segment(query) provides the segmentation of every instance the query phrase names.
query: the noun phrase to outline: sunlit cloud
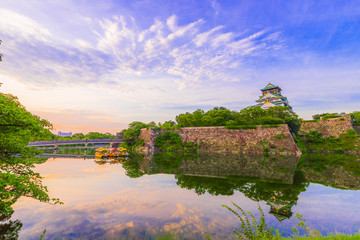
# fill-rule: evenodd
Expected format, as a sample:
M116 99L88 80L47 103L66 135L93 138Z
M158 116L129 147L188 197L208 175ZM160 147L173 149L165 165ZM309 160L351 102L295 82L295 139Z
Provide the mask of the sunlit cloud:
M97 125L85 125L99 129L99 124L112 122L123 123L120 128L135 120L148 121L163 121L172 119L181 112L175 110L194 111L194 106L205 106L206 110L215 106L224 106L236 110L254 104L259 94L259 89L265 86L268 81L280 85L297 113L308 119L314 113L324 110L324 98L333 103L325 111L336 111L341 108L348 113L360 107L359 97L355 92L358 80L358 41L360 33L354 26L357 6L356 2L349 1L345 4L329 7L321 2L298 4L259 4L255 2L227 3L213 0L192 2L181 6L174 2L160 1L156 2L146 1L126 2L104 1L96 3L76 3L70 0L45 3L33 0L31 5L21 4L11 1L5 1L0 10L0 34L3 41L0 51L4 56L0 70L0 80L3 84L1 90L19 96L21 101L31 111L46 112L42 109L81 111L97 110L92 120L98 119ZM68 126L60 118L53 123L59 126ZM104 125L106 131L118 131L111 126ZM113 114L106 119L100 119L107 113ZM208 102L201 99L214 99Z

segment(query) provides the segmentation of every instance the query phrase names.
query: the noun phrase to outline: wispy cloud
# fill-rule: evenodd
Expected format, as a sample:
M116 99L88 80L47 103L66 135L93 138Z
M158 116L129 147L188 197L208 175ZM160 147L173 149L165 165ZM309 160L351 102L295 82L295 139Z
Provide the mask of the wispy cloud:
M109 82L106 76L110 73L112 77L111 81L116 84L128 79L128 75L145 80L150 75L163 75L176 82L180 90L188 87L201 86L204 82L219 81L238 81L242 79L238 75L244 67L244 58L270 51L275 48L280 40L280 36L270 32L261 31L246 36L225 30L223 26L217 26L211 29L205 29L205 20L201 19L182 25L178 25L176 15L171 15L165 22L155 18L154 22L148 29L140 29L133 17L117 16L96 21L101 30L92 32L98 37L96 43L89 42L85 39L76 39L71 43L61 42L48 30L25 16L6 10L0 10L7 16L8 20L1 23L1 31L8 37L13 38L12 43L6 46L6 52L9 56L8 70L1 70L15 72L14 67L21 67L22 71L18 73L18 79L30 83L46 85L61 84L82 84L86 83ZM33 80L26 78L25 74L34 76ZM21 23L28 21L27 25L19 27ZM24 57L19 60L19 55ZM28 38L33 40L27 42Z

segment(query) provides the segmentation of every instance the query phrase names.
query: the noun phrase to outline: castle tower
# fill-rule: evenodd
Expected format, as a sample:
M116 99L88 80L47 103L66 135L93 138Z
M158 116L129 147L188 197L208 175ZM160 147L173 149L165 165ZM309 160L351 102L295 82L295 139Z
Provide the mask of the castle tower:
M261 95L257 101L255 101L259 104L253 106L260 106L261 108L266 110L271 107L278 106L283 106L290 107L290 111L292 108L289 103L287 99L287 97L282 96L281 93L282 89L278 86L274 85L269 82L267 86L265 88L261 89L262 93L262 97Z
M271 206L270 207L270 212L268 212L277 218L279 222L283 221L285 219L289 219L292 215L293 214L291 210L291 208L298 202L294 201L284 201L276 199L277 198L273 196L270 200L267 201L267 205Z

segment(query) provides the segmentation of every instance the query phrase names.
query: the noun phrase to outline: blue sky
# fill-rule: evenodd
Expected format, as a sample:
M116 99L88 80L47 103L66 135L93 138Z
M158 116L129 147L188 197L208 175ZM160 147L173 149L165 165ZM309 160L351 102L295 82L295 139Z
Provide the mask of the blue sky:
M360 1L222 1L218 0L198 1L143 0L139 1L73 1L69 0L53 1L13 1L1 0L0 15L0 37L3 41L0 51L5 57L0 64L0 80L3 84L0 90L18 96L27 109L51 121L57 130L78 132L99 131L117 132L135 120L147 122L153 120L157 122L174 119L177 114L202 108L206 110L218 106L224 106L232 110L239 110L254 103L260 94L260 89L270 81L280 86L298 115L308 120L313 114L325 112L351 112L360 109Z

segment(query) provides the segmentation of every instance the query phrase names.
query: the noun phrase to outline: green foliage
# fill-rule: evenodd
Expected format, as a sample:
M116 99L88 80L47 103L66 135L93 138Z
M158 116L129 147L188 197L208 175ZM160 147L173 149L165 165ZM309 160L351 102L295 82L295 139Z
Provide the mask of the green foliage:
M176 123L174 121L168 120L170 121L165 121L162 125L161 123L157 124L160 126L157 128L164 130L172 130L177 128Z
M116 136L110 133L91 132L90 132L85 135L82 133L76 133L71 136L61 137L56 135L55 134L53 138L57 140L74 140L91 139L114 139L115 137Z
M90 132L83 137L86 139L114 139L115 137L116 136L110 133L104 133L94 132Z
M226 128L224 129L257 129L257 125L228 125L224 127Z
M194 127L217 126L224 126L228 129L254 129L256 125L263 125L269 127L276 127L280 124L287 124L292 132L296 134L300 130L301 122L297 115L291 111L289 107L281 107L283 106L272 107L267 110L265 110L260 107L251 106L243 109L239 112L235 111L231 111L223 107L217 107L206 112L200 109L197 110L192 113L187 112L187 113L176 116L176 120L179 127Z
M304 140L309 143L321 143L325 142L325 138L322 137L324 136L320 133L316 131L310 131L310 132L304 135Z
M282 124L286 123L289 127L292 132L296 133L299 131L301 124L300 120L296 114L290 111L289 107L281 107L283 106L272 107L267 110L265 110L260 107L256 107L252 106L253 107L248 107L243 109L239 112L233 112L232 114L234 120L228 122L227 126L242 125L266 125L270 126L275 127L276 124Z
M311 237L312 238L321 236L321 235L320 231L313 229L310 228L303 217L304 216L297 213L296 212L295 219L299 221L297 227L292 228L292 230L294 237L295 238L299 237L300 233L299 235L301 229L305 230L307 236Z
M312 116L314 120L320 120L321 117L323 119L321 120L326 120L331 118L335 118L342 117L337 113L323 113L321 114L317 114Z
M139 139L140 131L140 130L144 128L148 128L150 124L142 123L144 122L135 121L131 123L130 123L128 128L122 132L123 136L123 138L127 143L130 146L134 145Z
M258 123L261 124L285 124L285 120L277 117L267 116L266 117L262 117L258 119Z
M336 152L334 153L355 152L360 153L360 139L355 130L350 130L347 132L342 134L337 138L332 136L324 138L321 133L315 131L311 131L308 133L299 136L295 139L297 143L299 148L304 152Z
M234 234L236 235L238 239L253 239L251 240L260 239L281 239L281 234L277 232L276 236L272 232L272 228L268 229L264 213L259 204L258 209L260 214L260 218L257 222L257 220L252 213L248 211L247 213L240 207L236 204L232 202L235 207L235 210L225 205L221 205L226 208L235 215L237 216L240 221L241 225L241 230L233 230ZM237 209L240 213L236 212Z
M312 120L302 120L302 122L318 122L319 120L320 119L316 119Z
M198 144L190 142L188 143L184 143L177 132L165 132L162 134L160 134L156 137L155 142L155 146L158 150L171 152L172 151L186 151L184 152L192 151L196 151L198 148Z
M156 147L160 149L165 149L170 146L177 147L179 148L182 147L183 143L178 133L174 132L165 132L165 133L158 135L155 140L155 147Z
M350 116L352 120L353 125L358 126L360 126L360 112L358 111L356 112L354 112L350 114Z
M130 177L131 178L136 178L140 177L144 175L144 173L140 168L140 164L143 160L143 155L137 155L134 153L133 153L130 159L124 162L122 166L126 171L126 175Z
M32 114L26 110L24 106L22 106L16 97L9 94L0 93L0 158L10 158L15 155L30 156L37 152L32 149L26 147L30 141L36 140L41 138L48 137L52 135L49 130L53 126L46 120L41 119L37 116Z
M232 119L232 115L231 111L223 107L216 107L206 112L203 111L205 110L198 109L192 113L187 112L187 113L176 116L176 120L179 126L182 127L193 127L216 126L224 126L228 121Z
M76 140L80 140L85 139L85 135L82 133L76 133L72 135L72 139Z
M47 188L42 185L42 177L33 171L33 163L37 162L41 162L34 157L34 154L39 153L35 149L26 147L30 141L51 137L52 135L50 131L51 125L48 121L41 119L37 116L30 113L22 106L16 97L9 94L0 93L0 186L0 222L9 220L13 212L12 205L22 196L30 197L45 202L55 203L60 203L58 199L50 199L47 193ZM6 236L6 239L17 239L18 233L22 226L21 221L10 221L0 225L0 236Z
M358 155L350 154L340 154L334 153L336 154L313 153L307 153L302 155L299 161L298 166L298 170L305 172L305 173L309 171L324 172L330 167L335 169L337 168L341 168L355 176L360 176L360 162L358 161L359 157Z
M282 139L286 138L286 135L283 133L273 136L274 139Z
M205 126L224 126L232 117L231 111L223 107L217 108L219 107L215 107L214 109L208 111L204 114L202 119Z

